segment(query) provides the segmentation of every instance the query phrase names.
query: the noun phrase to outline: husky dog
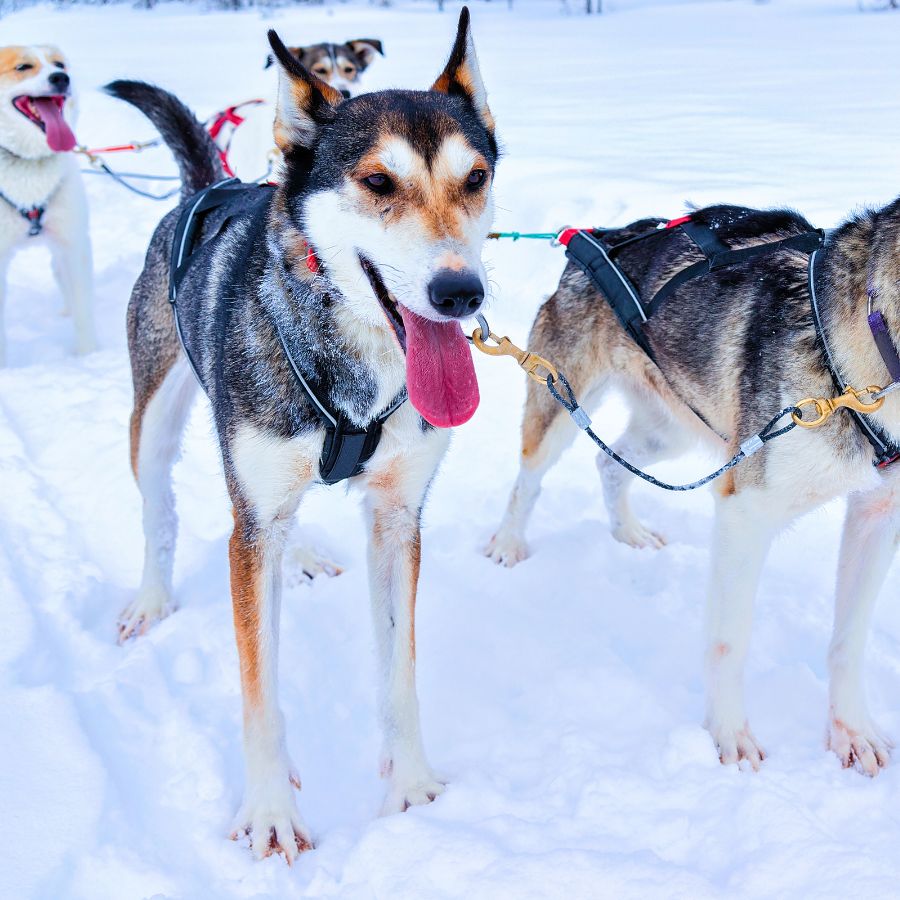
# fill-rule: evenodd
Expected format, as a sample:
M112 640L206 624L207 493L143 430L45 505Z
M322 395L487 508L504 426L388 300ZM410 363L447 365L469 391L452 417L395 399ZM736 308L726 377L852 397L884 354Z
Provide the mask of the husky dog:
M811 311L807 254L782 250L686 282L660 304L644 328L657 365L627 336L605 299L574 264L567 265L557 289L536 315L528 347L559 365L584 403L593 404L614 384L630 399L631 419L615 450L638 467L678 455L695 436L730 456L780 410L806 396L831 397L836 392ZM840 411L815 432L797 428L715 482L716 513L708 603L706 657L708 726L723 763L746 761L756 770L766 755L746 721L743 696L743 672L759 575L772 537L794 518L836 497L846 497L848 506L838 569L835 625L829 653L830 705L827 744L844 763L872 776L888 762L890 745L869 715L862 679L862 656L873 605L900 536L898 505L900 465L875 468L872 447L848 413ZM870 296L894 336L900 335L900 271L896 249L900 240L900 200L885 209L852 218L831 234L818 262L817 292L825 337L843 381L859 388L885 384L887 372L866 320ZM503 521L485 551L496 562L511 566L527 556L524 532L543 477L577 430L546 388L530 382L522 427L521 466ZM617 260L643 298L650 298L671 277L703 257L691 240L676 229L623 248ZM796 213L717 206L694 212L690 219L711 229L729 248L745 247L809 232L812 227ZM597 461L614 538L636 547L661 547L664 539L637 519L627 497L633 477L601 452ZM867 418L895 443L900 439L900 398L890 394L879 411ZM664 220L643 220L603 236L611 245L656 229Z
M238 107L235 111L239 118L236 122L226 119L217 130L215 141L226 157L231 170L244 180L259 180L267 173L277 173L282 163L281 154L272 144L273 108L275 104L265 100L253 100ZM362 91L361 77L377 54L384 55L382 43L376 39L357 39L340 44L324 43L301 47L288 48L306 69L337 90L346 100ZM275 64L275 56L268 54L264 68L269 68Z
M76 330L76 350L87 354L96 347L91 304L92 288L92 268L86 199L74 157L69 153L77 144L72 129L75 116L75 104L65 56L52 46L0 46L0 366L6 365L6 342L2 319L5 294L5 272L13 253L34 237L46 237L51 252L54 273L63 295L66 311L73 313Z
M344 44L322 43L301 47L288 47L289 51L295 56L306 69L337 90L347 99L360 92L360 78L375 58L376 54L384 56L382 41L376 39L347 40ZM265 68L272 66L275 60L271 53L267 58Z
M381 770L389 782L386 813L429 802L444 789L425 759L416 696L414 610L420 558L420 515L425 496L449 441L448 427L467 421L479 404L470 351L459 322L482 306L486 278L480 254L493 214L491 191L498 150L465 9L448 63L430 91L384 91L347 100L300 64L272 31L269 38L281 71L275 139L286 161L280 186L252 188L264 194L248 214L231 218L178 287L179 324L214 414L235 521L229 549L234 620L241 667L247 785L236 833L247 832L258 857L281 851L289 861L313 842L291 796L299 781L289 759L277 694L278 626L284 532L305 490L318 480L325 432L300 378L319 384L319 399L356 426L367 426L406 389L410 400L386 420L376 452L354 482L365 491L371 594L379 658L379 704L384 737ZM223 177L215 149L202 127L174 97L146 84L116 81L107 90L139 107L156 125L180 162L186 200L159 224L129 304L128 329L134 388L131 440L132 465L144 500L145 564L140 594L121 620L121 638L137 633L173 609L172 566L176 526L170 472L195 385L167 296L173 231L192 194Z

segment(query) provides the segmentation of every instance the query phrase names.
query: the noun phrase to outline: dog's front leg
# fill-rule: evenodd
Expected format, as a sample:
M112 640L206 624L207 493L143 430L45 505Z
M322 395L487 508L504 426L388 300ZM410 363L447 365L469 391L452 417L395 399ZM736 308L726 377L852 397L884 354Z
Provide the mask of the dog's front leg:
M403 811L412 805L429 803L445 788L432 771L426 759L421 734L415 680L415 608L420 559L420 512L426 484L403 483L399 474L376 478L367 498L367 512L370 528L369 557L370 587L379 664L378 697L383 736L381 773L389 779L389 788L382 810L383 814Z
M92 254L89 238L86 228L65 233L55 231L48 236L54 274L63 297L65 314L72 313L76 334L76 353L83 354L91 352L97 347L93 313L93 287Z
M279 517L260 527L252 513L236 511L229 551L234 620L240 662L244 717L244 743L246 766L245 799L235 823L235 838L242 832L249 834L254 855L260 858L275 852L283 853L289 863L301 852L312 847L311 837L297 810L292 789L299 786L299 780L291 765L286 748L283 717L277 702L278 638L281 585L281 558L287 524Z
M715 741L721 762L725 764L746 760L755 771L766 755L750 729L744 709L744 667L751 633L753 605L760 573L774 530L761 503L748 490L731 496L717 498L714 542L712 548L712 572L708 595L706 659L707 691L707 709L706 726Z
M854 766L866 775L875 775L889 760L890 741L881 734L869 714L863 682L863 656L874 604L895 552L899 528L897 495L886 483L876 491L853 493L849 497L838 568L834 630L829 652L830 688L830 713L828 729L828 746L840 759L845 767Z
M7 366L7 349L5 319L6 281L7 270L9 262L9 256L4 254L0 254L0 368Z

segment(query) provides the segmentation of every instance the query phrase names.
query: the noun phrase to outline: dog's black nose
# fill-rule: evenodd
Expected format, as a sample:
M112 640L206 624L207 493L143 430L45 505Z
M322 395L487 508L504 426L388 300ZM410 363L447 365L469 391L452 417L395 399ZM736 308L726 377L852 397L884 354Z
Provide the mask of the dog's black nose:
M341 89L340 92L343 97L343 98L348 99L352 96L349 90L345 89Z
M448 270L443 270L436 273L429 286L429 298L432 306L443 315L452 318L464 318L472 316L480 309L484 299L484 290L481 280L476 274L466 271L459 272Z
M63 72L53 72L48 79L49 83L53 89L62 93L68 90L70 79L69 75Z

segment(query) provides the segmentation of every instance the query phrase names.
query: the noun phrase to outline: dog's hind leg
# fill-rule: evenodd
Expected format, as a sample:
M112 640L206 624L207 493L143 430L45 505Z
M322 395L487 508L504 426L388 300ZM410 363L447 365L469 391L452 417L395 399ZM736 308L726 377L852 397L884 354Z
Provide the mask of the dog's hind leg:
M520 469L501 522L485 548L485 555L498 564L511 567L528 557L528 550L525 535L527 524L539 495L543 477L573 440L578 430L569 416L544 386L529 380L522 426ZM596 395L600 384L594 386L592 393Z
M415 679L415 610L421 551L420 518L423 499L438 460L434 453L446 447L446 436L433 433L428 440L430 447L426 453L401 457L369 477L366 508L370 529L368 554L371 598L378 659L378 698L383 737L381 771L390 783L382 810L383 814L402 812L411 806L428 803L445 789L427 763L422 739Z
M874 604L894 555L900 527L896 492L883 485L877 491L852 493L849 497L838 568L834 630L829 651L830 693L830 713L827 738L828 747L839 757L844 767L854 766L863 773L872 776L888 763L891 744L879 731L869 714L863 682L863 656Z
M717 496L714 540L712 548L712 571L708 594L706 637L707 711L705 724L715 741L721 762L725 764L746 761L756 771L765 757L764 751L750 730L744 707L744 668L751 630L753 606L761 570L775 530L762 499L751 488L736 494Z
M143 379L136 388L135 405L131 422L131 442L132 464L143 501L143 525L145 540L145 554L142 581L137 597L122 613L119 620L119 640L123 641L135 634L143 633L154 622L168 615L174 608L172 592L172 576L177 527L174 495L171 482L171 472L180 450L182 435L197 384L186 358L182 353L161 377ZM149 387L155 380L159 384L151 393Z
M612 448L627 461L640 468L680 455L688 444L688 437L682 426L675 422L655 395L644 390L633 395L631 414L626 430ZM601 450L599 451L596 461L603 485L605 503L608 511L612 535L616 540L637 548L649 547L657 549L665 545L665 538L648 528L636 517L630 502L629 491L636 477Z

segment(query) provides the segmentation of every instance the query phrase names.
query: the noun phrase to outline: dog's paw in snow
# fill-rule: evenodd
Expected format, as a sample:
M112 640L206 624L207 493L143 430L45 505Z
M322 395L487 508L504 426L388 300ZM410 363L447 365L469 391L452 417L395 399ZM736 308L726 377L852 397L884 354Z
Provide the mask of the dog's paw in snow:
M306 546L300 546L288 550L285 557L284 572L286 584L291 587L311 583L319 575L324 574L330 577L335 577L343 573L343 568L324 555Z
M734 764L739 765L745 761L753 771L759 771L762 763L766 758L766 752L750 730L749 725L745 722L742 728L730 728L726 727L708 728L715 742L720 762L724 765Z
M844 768L854 768L861 773L871 777L877 775L880 770L888 765L893 744L890 740L880 733L873 724L867 723L864 727L852 728L840 719L832 718L829 723L827 738L827 747L838 756Z
M614 539L629 546L639 549L660 549L665 546L667 542L664 536L646 527L636 517L617 524L612 527L611 532Z
M381 810L381 815L388 815L407 811L411 806L425 805L436 799L446 788L446 784L440 781L432 773L426 773L421 778L400 782L392 779L391 784Z
M143 635L156 623L175 611L176 605L170 595L164 589L142 589L134 601L125 608L120 615L117 622L118 636L118 643L122 644L131 638Z
M244 836L248 837L251 851L258 860L277 854L283 855L289 866L302 853L314 848L312 838L294 803L291 785L299 789L299 780L292 774L289 783L269 796L264 794L255 798L247 798L235 819L234 828L230 836L235 841Z
M497 564L510 568L527 558L529 554L528 548L524 540L517 536L506 534L501 530L492 537L484 549L484 555Z

